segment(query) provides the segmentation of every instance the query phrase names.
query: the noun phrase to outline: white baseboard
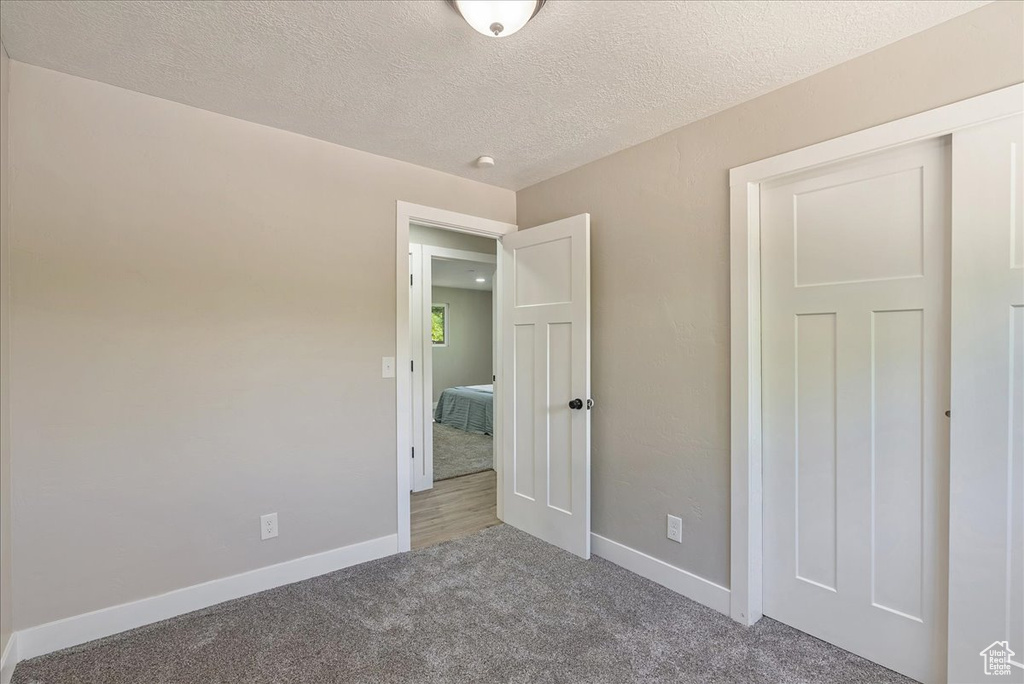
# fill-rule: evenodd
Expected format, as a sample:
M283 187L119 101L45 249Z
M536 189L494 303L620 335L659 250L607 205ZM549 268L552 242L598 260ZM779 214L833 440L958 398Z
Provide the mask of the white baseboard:
M289 584L397 553L398 547L397 535L393 534L340 548L188 587L140 600L107 608L18 631L12 639L17 638L15 662L84 643L276 587ZM8 666L5 659L4 672Z
M596 534L591 533L592 553L695 601L729 616L730 612L730 590L705 579L641 552Z
M10 684L14 669L18 661L17 642L18 634L12 633L0 656L0 684Z
M235 599L397 553L397 534L383 537L185 588L148 598L14 632L0 661L0 684L8 684L17 661L35 657ZM724 614L729 615L730 601L729 590L665 562L596 534L592 534L592 550L594 554Z

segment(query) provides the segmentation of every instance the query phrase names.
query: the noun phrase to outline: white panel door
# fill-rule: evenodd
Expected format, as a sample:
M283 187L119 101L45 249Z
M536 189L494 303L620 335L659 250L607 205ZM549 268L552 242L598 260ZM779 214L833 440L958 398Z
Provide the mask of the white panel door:
M949 675L952 682L1000 681L1024 683L1024 177L1024 118L1017 116L953 134L951 458ZM986 648L998 641L1015 654L1004 674L985 676Z
M501 333L503 341L503 371L496 389L501 392L504 423L502 466L504 522L587 559L590 555L590 317L589 215L584 214L507 235L502 239L502 284Z
M763 487L764 540L763 595L764 614L921 681L942 681L945 669L946 519L948 462L949 294L949 141L942 138L819 169L761 186L762 247Z

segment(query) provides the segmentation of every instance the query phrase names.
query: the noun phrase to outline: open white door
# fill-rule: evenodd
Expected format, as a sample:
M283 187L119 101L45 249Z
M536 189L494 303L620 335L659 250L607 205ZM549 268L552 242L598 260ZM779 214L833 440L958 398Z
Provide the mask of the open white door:
M500 329L503 342L502 374L497 389L501 392L505 426L502 451L504 522L587 559L590 555L590 280L589 214L584 214L504 236L501 250L502 298Z

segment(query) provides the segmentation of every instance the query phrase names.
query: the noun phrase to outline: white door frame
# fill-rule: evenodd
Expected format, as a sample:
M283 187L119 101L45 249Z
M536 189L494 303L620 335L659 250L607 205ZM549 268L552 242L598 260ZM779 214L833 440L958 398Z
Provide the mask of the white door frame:
M908 143L947 135L957 130L1018 114L1024 109L1024 84L1020 84L732 169L730 175L731 439L731 502L730 617L748 626L762 618L762 588L761 369L760 184L773 178L872 153Z
M411 361L409 236L410 223L498 239L517 230L517 225L415 204L399 200L396 204L396 405L397 521L398 551L403 552L411 549L410 516L411 469L409 465L412 440L412 388L410 366Z
M409 459L410 477L410 488L413 493L426 487L416 472L419 459L414 456L423 454L422 436L424 431L422 421L426 418L425 411L421 410L424 396L423 387L424 347L422 339L417 342L413 337L413 330L422 329L424 322L421 318L424 314L423 307L416 304L417 301L422 301L423 283L422 255L423 245L411 243L409 248L410 256L410 370L414 371L416 367L420 367L421 373L411 372L412 415L410 444L413 458Z
M421 250L414 250L413 259L418 251L421 260L420 283L421 300L419 304L420 321L423 327L421 334L421 353L416 355L415 344L411 353L422 367L421 404L423 408L422 437L419 441L425 472L432 473L433 452L432 431L426 427L431 426L433 418L432 404L433 374L432 363L427 354L429 347L427 341L431 329L429 313L432 305L432 259L437 258L445 260L497 264L497 255L421 244ZM493 365L497 351L499 340L493 336L494 323L497 319L497 309L492 306L492 375L497 375L497 368ZM417 483L413 477L412 488L415 492L433 488L432 476ZM496 465L500 463L500 438L492 434L494 445L494 457ZM496 275L492 278L492 303L494 300L493 293L498 291L500 285ZM495 432L500 431L500 416L495 416ZM416 304L412 303L412 311L416 311Z

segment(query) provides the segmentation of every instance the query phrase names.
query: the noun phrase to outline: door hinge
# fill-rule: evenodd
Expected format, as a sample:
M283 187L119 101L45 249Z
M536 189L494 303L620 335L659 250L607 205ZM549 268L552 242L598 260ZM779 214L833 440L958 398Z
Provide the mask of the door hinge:
M414 285L413 284L413 276L414 275L410 274L410 286Z
M412 447L412 458L415 459L415 447Z
M412 359L410 362L410 371L413 372L414 372L414 362Z

